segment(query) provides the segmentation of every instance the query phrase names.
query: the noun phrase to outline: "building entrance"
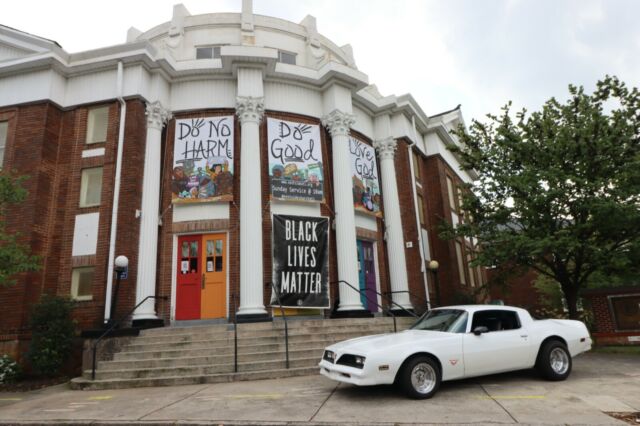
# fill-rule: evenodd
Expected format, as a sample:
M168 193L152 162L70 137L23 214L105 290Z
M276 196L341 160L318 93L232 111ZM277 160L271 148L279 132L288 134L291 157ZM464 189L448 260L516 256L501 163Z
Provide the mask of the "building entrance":
M178 240L178 249L176 289L176 320L216 319L226 317L226 305L227 301L226 292L227 283L226 258L226 234L206 234L204 235L194 235L180 236Z
M359 272L359 285L360 289L365 291L364 295L361 292L361 302L365 308L371 312L378 312L376 288L376 283L375 264L373 252L373 243L368 241L361 240L357 240Z

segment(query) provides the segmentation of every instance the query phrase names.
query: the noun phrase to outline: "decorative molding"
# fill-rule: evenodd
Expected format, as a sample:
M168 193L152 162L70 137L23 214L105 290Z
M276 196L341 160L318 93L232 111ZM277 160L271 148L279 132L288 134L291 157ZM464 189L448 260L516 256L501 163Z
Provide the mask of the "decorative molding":
M241 123L250 122L260 123L264 114L264 98L262 97L240 96L236 98L236 113Z
M332 137L341 136L349 136L351 126L355 123L355 117L353 114L345 113L341 111L336 109L331 112L323 117L322 118L322 123L329 131Z
M397 146L397 141L392 137L388 137L383 139L377 140L372 143L377 152L379 157L381 160L388 159L394 160L395 153Z
M165 123L172 118L172 114L169 110L165 109L159 101L156 101L151 103L147 103L145 115L147 116L147 127L149 127L161 130Z

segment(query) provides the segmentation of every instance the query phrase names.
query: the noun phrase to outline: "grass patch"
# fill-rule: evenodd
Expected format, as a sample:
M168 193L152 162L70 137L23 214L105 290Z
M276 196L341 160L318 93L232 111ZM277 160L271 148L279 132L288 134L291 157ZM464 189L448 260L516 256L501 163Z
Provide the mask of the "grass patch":
M640 345L628 346L619 345L617 346L595 346L592 350L598 353L610 353L619 354L636 355L640 356Z

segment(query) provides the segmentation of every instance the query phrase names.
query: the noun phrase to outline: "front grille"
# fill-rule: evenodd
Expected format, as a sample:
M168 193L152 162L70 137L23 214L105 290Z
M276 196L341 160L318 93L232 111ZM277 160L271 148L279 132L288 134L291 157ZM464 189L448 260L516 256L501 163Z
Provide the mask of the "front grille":
M362 369L363 367L363 363L356 363L356 356L351 354L345 354L340 357L336 363L337 364L349 366L355 368ZM357 357L360 358L364 358L362 357Z

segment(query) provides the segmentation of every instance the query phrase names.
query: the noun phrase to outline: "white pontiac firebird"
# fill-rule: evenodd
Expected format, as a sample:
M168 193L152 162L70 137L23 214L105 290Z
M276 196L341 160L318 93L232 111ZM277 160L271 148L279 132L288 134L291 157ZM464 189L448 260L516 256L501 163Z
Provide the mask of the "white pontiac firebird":
M584 323L572 320L534 320L526 310L514 307L490 305L464 305L438 308L428 311L408 330L402 332L361 337L340 342L326 347L319 365L321 374L333 380L358 385L374 385L398 383L411 398L429 398L435 394L441 382L535 367L547 380L565 380L571 372L573 357L591 349L592 341Z

